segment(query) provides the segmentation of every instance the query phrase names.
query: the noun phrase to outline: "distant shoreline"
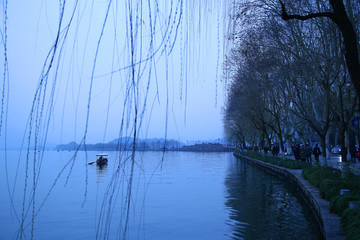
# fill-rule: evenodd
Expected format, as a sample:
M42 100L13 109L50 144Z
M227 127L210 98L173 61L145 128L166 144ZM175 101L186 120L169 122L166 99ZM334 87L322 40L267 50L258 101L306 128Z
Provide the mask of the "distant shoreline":
M235 148L233 146L229 146L224 144L214 143L202 143L200 144L188 145L175 147L173 146L150 147L145 145L140 145L136 147L136 151L168 151L191 152L233 152ZM55 147L54 151L73 151L77 150L82 151L102 151L100 152L107 151L132 151L132 145L124 145L120 146L116 144L88 144L85 146L80 146L76 144L72 143L71 144L59 145Z

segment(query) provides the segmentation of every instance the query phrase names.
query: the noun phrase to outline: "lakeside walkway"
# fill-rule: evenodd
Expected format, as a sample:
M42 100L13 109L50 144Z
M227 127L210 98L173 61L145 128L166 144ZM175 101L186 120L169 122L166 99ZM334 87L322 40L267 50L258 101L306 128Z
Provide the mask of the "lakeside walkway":
M344 162L341 161L341 156L339 155L334 154L330 154L327 160L325 158L321 156L319 157L319 161L322 166L327 166L342 170L348 169L349 168L353 173L360 174L360 161L356 160L356 162L355 163L351 162L350 158L348 158L348 161ZM295 158L293 154L289 155L280 155L280 157L284 157L285 156L286 158L295 160ZM315 161L314 155L311 156L312 160L312 164L315 165L316 163L316 159Z

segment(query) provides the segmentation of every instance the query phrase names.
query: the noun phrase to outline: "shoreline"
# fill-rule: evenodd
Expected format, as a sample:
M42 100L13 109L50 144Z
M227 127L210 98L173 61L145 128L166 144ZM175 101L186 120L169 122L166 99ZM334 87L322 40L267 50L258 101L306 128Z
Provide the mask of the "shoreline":
M329 202L321 197L318 189L314 187L306 180L302 176L302 170L296 170L288 169L283 167L272 165L268 163L248 157L233 153L236 158L245 160L257 166L262 168L267 171L274 174L285 178L296 184L299 189L304 200L308 206L312 211L318 223L323 236L326 239L336 240L345 239L345 235L340 226L340 217L335 214L329 212Z

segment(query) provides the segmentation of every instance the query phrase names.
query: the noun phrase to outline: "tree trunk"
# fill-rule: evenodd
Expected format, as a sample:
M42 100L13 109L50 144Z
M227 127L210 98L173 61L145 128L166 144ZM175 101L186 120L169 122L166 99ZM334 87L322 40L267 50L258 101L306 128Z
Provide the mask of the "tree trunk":
M292 153L291 143L290 139L287 139L286 142L287 146L287 150L286 153L288 154L292 154L293 152Z
M346 162L347 160L347 153L345 132L346 131L343 126L340 130L339 128L340 141L341 151L341 160L342 162Z
M279 140L281 152L284 152L284 142L282 138L279 139Z
M322 149L322 153L321 153L324 158L326 158L326 135L322 135L321 137L320 135L320 139L321 143L320 144Z
M354 28L346 12L345 7L342 0L329 0L332 7L334 11L332 20L335 22L339 29L342 34L344 42L345 50L345 55L346 63L349 74L358 96L360 96L360 66L358 52L358 45L356 33Z
M265 135L263 134L262 133L262 137L260 141L260 147L263 149L265 146Z
M267 137L267 140L269 149L270 151L271 145L271 141L272 143L271 138L272 137Z
M328 132L326 135L326 146L329 146L330 139L330 135ZM326 158L324 159L330 159L330 153L327 147L326 150Z

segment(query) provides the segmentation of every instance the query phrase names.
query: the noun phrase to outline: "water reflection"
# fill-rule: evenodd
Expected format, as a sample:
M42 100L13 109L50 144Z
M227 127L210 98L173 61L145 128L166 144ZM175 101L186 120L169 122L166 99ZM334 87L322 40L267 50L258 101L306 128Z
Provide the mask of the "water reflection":
M232 228L232 234L229 236L233 239L321 239L320 232L314 218L309 211L300 197L296 195L296 190L279 178L253 166L245 161L235 159L230 165L227 177L225 183L228 195L225 204L229 209L230 214L228 223Z
M99 178L101 178L107 175L108 165L109 164L96 164L97 174Z
M306 229L313 223L306 217L306 212L290 190L285 187L282 181L248 164L235 159L231 153L199 153L173 152L167 153L160 170L159 163L162 157L162 152L146 152L143 157L144 161L138 160L139 165L135 166L129 217L129 226L126 233L129 239L211 239L317 239L317 235ZM42 179L37 186L36 199L38 203L36 207L40 206L42 200L47 197L51 188L55 186L36 219L34 239L75 239L104 239L122 239L126 216L124 204L129 204L125 200L128 193L129 164L117 171L117 166L112 155L107 165L101 166L94 164L84 166L84 162L88 162L87 154L97 154L80 152L69 177L65 174L57 176L73 153L52 151L46 153L44 159L52 159L43 163ZM1 224L0 239L13 239L19 228L19 223L14 215L15 210L21 214L23 206L21 199L24 193L23 185L19 184L14 189L14 211L9 211L10 201L7 197L0 198L0 220ZM25 231L26 239L31 239L31 213L23 219L27 227ZM9 161L9 179L13 179L16 175L17 161ZM6 184L0 184L0 190L5 194L8 190ZM6 174L0 174L0 181L6 183ZM21 168L25 169L25 162L21 161ZM15 153L8 159L17 159ZM20 175L17 182L24 182ZM86 191L86 201L84 204L84 191ZM86 190L83 183L88 184ZM62 187L67 180L67 186ZM27 205L31 212L31 205Z

